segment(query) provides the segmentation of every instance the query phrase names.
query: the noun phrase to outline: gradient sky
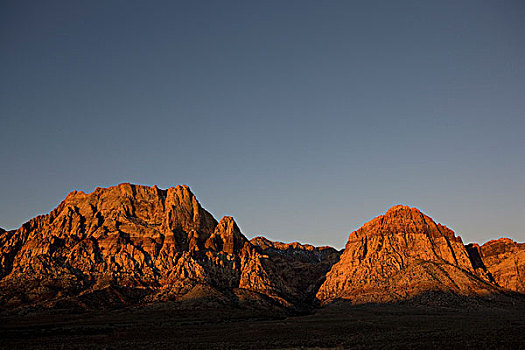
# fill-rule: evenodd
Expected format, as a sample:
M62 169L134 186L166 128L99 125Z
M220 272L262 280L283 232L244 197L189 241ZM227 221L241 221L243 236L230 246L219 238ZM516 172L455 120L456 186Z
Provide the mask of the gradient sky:
M94 188L127 182L167 187L187 183L202 203L216 218L231 214L248 238L261 234L280 241L297 241L343 247L349 233L397 203L415 206L457 232L465 242L482 242L503 236L525 242L525 3L521 1L239 1L2 1L0 5L0 162L0 227L12 230L36 215L49 212L73 189L91 192Z

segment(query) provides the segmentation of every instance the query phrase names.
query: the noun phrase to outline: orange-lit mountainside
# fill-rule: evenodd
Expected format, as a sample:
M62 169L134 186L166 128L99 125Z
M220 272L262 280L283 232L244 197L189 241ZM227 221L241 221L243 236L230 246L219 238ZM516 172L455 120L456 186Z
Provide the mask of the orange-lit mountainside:
M339 262L334 265L316 296L325 303L338 299L348 299L355 303L399 301L429 292L442 292L467 296L484 296L501 293L505 290L522 291L525 248L507 239L496 241L509 248L498 250L499 255L489 248L491 241L481 247L481 254L476 254L470 246L465 247L460 237L455 236L454 232L441 224L437 224L430 218L417 209L399 205L392 208L383 215L372 220L356 231L351 233ZM513 271L508 265L514 266ZM494 277L501 275L506 278Z
M252 308L301 308L342 299L357 303L402 301L427 292L442 292L467 296L484 296L525 292L525 246L507 239L492 241L480 246L473 244L467 246L449 229L435 222L415 208L397 206L351 233L344 251L295 243L273 242L263 237L248 240L240 231L232 217L223 217L219 222L202 207L187 186L177 186L166 190L140 185L122 184L108 188L98 188L92 193L72 192L50 213L30 220L17 230L0 231L0 308L6 309L29 306L45 308L82 308L113 307L155 303L169 301L176 302L201 301Z

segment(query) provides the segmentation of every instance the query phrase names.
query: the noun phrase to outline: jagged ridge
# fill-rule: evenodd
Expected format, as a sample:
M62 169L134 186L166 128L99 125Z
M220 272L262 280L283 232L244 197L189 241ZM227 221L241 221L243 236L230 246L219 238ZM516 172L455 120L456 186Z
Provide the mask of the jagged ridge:
M233 218L224 216L218 223L200 204L187 185L162 190L156 187L122 184L104 189L98 188L91 193L72 192L49 214L36 217L13 231L0 230L0 307L7 308L25 305L98 307L174 300L179 301L210 299L225 303L259 305L263 307L309 307L319 301L325 303L341 299L349 300L355 303L400 301L425 293L438 291L463 295L492 295L508 291L525 292L525 246L507 239L489 242L482 246L472 245L464 246L462 240L446 227L436 223L417 209L398 205L351 233L343 253L332 248L290 243L273 242L263 237L257 237L249 241L240 231Z
M295 293L282 283L271 262L263 255L259 253L240 231L231 217L224 217L218 223L200 204L187 186L179 186L165 190L144 186L122 184L106 189L97 188L93 193L73 192L50 214L37 217L24 224L20 229L1 234L2 252L0 263L0 286L2 293L0 300L4 305L16 305L76 297L88 300L93 293L115 287L138 291L144 301L179 299L197 286L205 285L217 289L240 289L263 294L284 305L289 305Z

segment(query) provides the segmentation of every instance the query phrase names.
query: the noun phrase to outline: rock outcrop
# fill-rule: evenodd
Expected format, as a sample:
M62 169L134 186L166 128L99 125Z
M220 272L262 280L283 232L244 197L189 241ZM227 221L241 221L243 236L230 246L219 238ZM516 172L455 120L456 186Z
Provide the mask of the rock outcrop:
M315 295L319 287L324 281L326 274L330 269L339 259L341 252L331 247L316 247L306 244L301 244L297 242L290 243L274 242L262 237L255 237L250 242L261 250L264 254L268 255L277 268L278 273L283 281L289 286L291 290L295 291L294 300L299 303L306 304L310 304L314 301Z
M476 244L471 244L467 246L473 265L481 276L485 276L490 281L506 289L521 293L525 293L525 244L516 242L507 238L503 238L496 240L492 240L480 246Z
M0 304L10 306L41 303L71 302L88 305L114 300L124 303L138 301L177 300L203 286L221 291L243 290L241 294L260 293L283 305L290 305L288 298L294 294L280 279L272 262L252 245L241 232L231 217L225 217L218 222L202 207L186 185L164 190L154 187L122 184L106 189L97 188L93 193L73 192L51 213L34 218L15 231L0 233L1 252L0 259Z
M72 192L50 213L30 220L17 230L6 231L0 228L0 309L24 307L94 308L168 301L193 305L204 302L253 307L304 309L316 304L342 299L356 303L401 301L425 294L440 292L464 296L493 295L510 291L525 293L525 245L506 239L491 241L481 246L473 244L466 246L454 232L413 208L398 205L351 233L343 253L332 248L290 243L273 242L263 237L257 237L249 241L242 233L232 217L223 217L219 222L202 207L187 186L179 186L165 190L146 186L122 184L104 189L98 188L91 193Z
M386 302L405 300L427 292L441 292L465 295L484 295L499 293L499 289L476 275L468 254L460 238L455 236L454 232L446 227L436 223L417 209L404 206L395 206L382 215L372 220L356 231L352 232L339 262L333 266L316 295L324 303L339 299L344 299L355 303Z

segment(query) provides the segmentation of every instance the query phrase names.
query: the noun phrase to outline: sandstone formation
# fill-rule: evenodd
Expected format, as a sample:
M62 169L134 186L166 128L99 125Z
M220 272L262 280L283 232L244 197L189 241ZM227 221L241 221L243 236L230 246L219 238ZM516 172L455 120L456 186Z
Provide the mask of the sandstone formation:
M154 187L122 184L108 189L97 188L93 193L73 192L51 213L34 218L17 230L0 233L1 254L0 261L0 304L7 306L40 303L50 304L67 302L85 305L105 303L133 303L138 301L179 300L197 293L204 288L217 290L220 295L224 291L242 294L244 299L251 293L255 298L268 297L280 304L288 306L296 293L282 281L273 263L253 246L240 231L231 217L224 217L218 222L202 207L186 185L164 190Z
M262 237L255 237L250 242L255 246L262 250L263 253L269 256L274 263L282 280L286 282L289 287L297 292L296 298L303 303L311 303L314 299L317 291L319 287L324 281L326 274L330 269L339 259L341 253L335 249L330 247L316 247L306 244L304 245L297 242L290 243L274 242Z
M521 243L517 243L507 238L503 238L490 241L480 246L476 244L471 244L467 246L473 265L481 275L486 275L490 281L506 289L522 293L525 293L525 244Z
M461 239L446 227L436 223L417 209L404 206L395 206L382 215L372 220L356 231L352 232L339 262L333 266L316 296L324 303L339 299L344 299L355 303L378 302L387 302L403 300L428 292L441 292L465 295L486 295L499 293L499 288L477 276Z
M440 292L463 296L484 296L512 292L525 293L525 245L506 239L488 242L481 247L475 244L464 246L462 240L446 227L436 223L418 210L398 205L351 233L343 252L331 248L291 243L273 242L263 237L247 240L231 217L223 217L219 222L202 207L186 185L163 190L156 187L123 184L109 188L98 188L91 193L72 192L50 213L30 220L17 230L6 231L0 228L0 310L21 307L93 308L121 306L170 301L191 307L204 303L254 308L292 308L297 310L341 299L357 303L402 301L427 293Z

